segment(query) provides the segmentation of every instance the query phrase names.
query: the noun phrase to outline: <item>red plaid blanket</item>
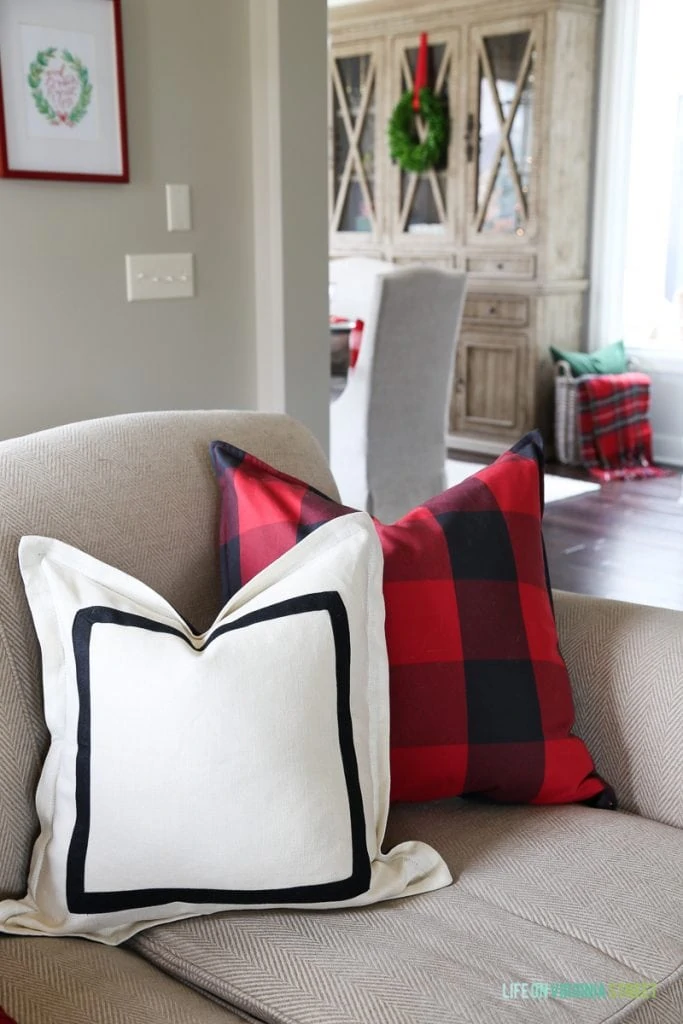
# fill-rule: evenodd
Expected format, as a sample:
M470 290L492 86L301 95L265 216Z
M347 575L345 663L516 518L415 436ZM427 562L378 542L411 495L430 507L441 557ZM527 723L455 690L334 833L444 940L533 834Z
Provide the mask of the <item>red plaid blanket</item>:
M620 479L631 479L667 475L665 471L652 465L652 434L649 416L650 377L637 371L620 374L582 377L577 382L577 405L582 463L592 477L603 482Z

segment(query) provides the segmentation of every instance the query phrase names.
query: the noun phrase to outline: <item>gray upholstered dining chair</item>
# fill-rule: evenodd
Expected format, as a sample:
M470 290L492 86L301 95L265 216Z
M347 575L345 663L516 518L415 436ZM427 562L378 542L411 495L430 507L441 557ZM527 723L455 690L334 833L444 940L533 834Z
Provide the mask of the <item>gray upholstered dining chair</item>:
M446 453L445 434L454 358L466 292L466 274L423 267L412 267L377 277L357 365L350 373L346 389L331 406L331 466L344 503L368 511L384 522L393 522L417 504L444 489Z

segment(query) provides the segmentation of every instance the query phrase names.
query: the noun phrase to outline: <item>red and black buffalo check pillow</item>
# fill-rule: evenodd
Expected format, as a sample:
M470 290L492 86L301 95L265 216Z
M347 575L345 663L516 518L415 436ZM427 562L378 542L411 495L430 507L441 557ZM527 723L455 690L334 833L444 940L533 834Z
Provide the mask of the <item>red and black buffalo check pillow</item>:
M597 775L585 744L570 733L575 715L567 670L559 651L541 529L543 501L543 455L540 435L532 432L490 466L420 506L393 525L375 524L383 546L387 644L390 668L392 800L425 800L474 793L496 801L544 804L586 801L602 806L614 806L614 794ZM227 600L260 571L327 520L351 511L299 480L286 475L232 445L215 441L211 446L212 461L222 492L220 535L223 596Z

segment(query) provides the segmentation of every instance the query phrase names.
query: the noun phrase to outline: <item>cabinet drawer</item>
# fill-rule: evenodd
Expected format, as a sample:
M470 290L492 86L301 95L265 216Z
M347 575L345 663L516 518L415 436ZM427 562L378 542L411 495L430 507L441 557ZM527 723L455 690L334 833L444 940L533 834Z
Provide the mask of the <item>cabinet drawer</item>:
M535 271L535 258L531 255L490 255L467 256L465 263L465 268L467 272L475 276L488 277L500 277L533 278Z
M464 320L483 326L487 324L494 326L526 327L529 322L529 298L506 295L480 294L470 294L466 299L464 311Z
M448 256L417 255L413 256L393 257L393 263L398 266L413 266L417 265L433 267L439 269L443 269L450 270L454 269L455 259L453 256Z

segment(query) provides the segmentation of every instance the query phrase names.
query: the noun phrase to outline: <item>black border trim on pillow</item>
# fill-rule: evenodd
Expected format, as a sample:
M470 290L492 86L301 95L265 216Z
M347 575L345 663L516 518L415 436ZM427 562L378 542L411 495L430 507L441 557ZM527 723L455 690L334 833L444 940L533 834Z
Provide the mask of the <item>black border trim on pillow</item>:
M99 623L120 625L178 636L195 649L188 638L175 628L143 617L100 606L81 609L75 616L72 631L79 698L76 769L76 820L68 852L66 871L67 906L72 913L89 914L114 912L179 902L201 904L274 904L319 903L345 901L367 891L370 887L371 869L365 834L365 819L354 740L350 701L350 674L351 646L347 612L340 595L333 590L292 598L248 614L219 628L199 650L205 650L218 636L261 622L314 611L325 611L329 614L336 655L337 713L339 744L349 803L352 856L352 872L348 877L330 882L276 889L244 890L188 888L170 888L104 891L85 891L85 869L90 829L90 768L91 746L90 647L92 627Z

